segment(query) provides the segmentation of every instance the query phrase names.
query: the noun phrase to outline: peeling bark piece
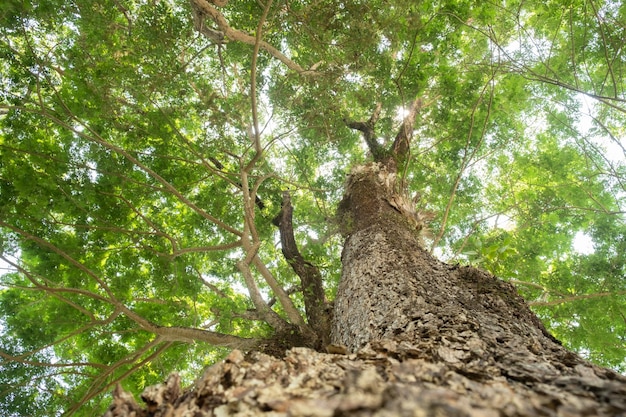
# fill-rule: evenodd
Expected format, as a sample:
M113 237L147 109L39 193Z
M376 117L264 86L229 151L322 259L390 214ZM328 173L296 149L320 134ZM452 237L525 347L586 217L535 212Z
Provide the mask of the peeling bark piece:
M626 414L626 378L615 373L602 379L603 370L584 362L563 370L561 376L540 378L544 382L520 381L498 374L498 368L486 368L482 378L467 376L467 365L462 361L445 361L432 352L424 359L409 358L424 347L419 342L380 340L367 345L355 355L337 355L317 352L307 348L290 349L283 359L257 353L244 357L239 351L207 370L196 384L173 400L166 400L171 405L162 416L235 416L240 417L263 416L279 417L296 416L398 416L433 415L475 417L593 416L612 417ZM132 397L118 392L106 417L140 417L153 415L132 405ZM162 392L166 382L147 392ZM111 414L125 409L126 414Z
M124 390L119 382L112 393L113 399L112 404L104 415L104 417L144 417L148 413L139 406L132 395Z
M141 399L146 403L148 413L151 416L157 417L166 415L176 400L181 395L180 378L177 373L171 373L168 377L165 383L146 388L141 395Z

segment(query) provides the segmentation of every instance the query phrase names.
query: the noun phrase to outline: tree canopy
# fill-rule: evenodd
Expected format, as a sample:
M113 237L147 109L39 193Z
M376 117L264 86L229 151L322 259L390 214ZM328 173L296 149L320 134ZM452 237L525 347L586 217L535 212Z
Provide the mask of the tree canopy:
M360 134L348 125L377 115L377 141L390 144L412 105L418 103L412 144L399 172L422 210L433 214L424 245L447 262L472 263L514 283L558 340L598 364L626 371L626 225L624 221L626 182L626 5L610 0L504 1L278 1L266 0L218 1L46 0L33 2L11 0L0 5L0 268L0 412L4 415L94 414L107 408L106 393L119 381L131 391L156 382L176 368L188 379L235 347L250 347L294 326L305 326L305 290L281 251L279 232L272 221L281 209L284 191L290 191L296 240L303 259L319 268L327 298L332 299L341 269L341 226L334 216L350 166L372 159Z

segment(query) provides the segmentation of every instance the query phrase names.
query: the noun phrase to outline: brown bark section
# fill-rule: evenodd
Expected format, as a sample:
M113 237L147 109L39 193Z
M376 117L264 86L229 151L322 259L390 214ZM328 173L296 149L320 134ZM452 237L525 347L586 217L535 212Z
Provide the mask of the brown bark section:
M353 173L348 182L348 189L340 207L342 216L351 224L342 256L343 271L335 303L335 319L332 329L332 343L346 346L351 351L356 351L372 340L394 338L417 341L432 334L439 338L446 337L446 331L458 332L473 331L475 337L493 344L491 351L499 349L503 340L514 340L516 345L530 344L547 350L560 345L551 337L512 286L475 268L452 266L440 262L420 247L420 233L406 217L389 202L393 195L393 175L373 164Z
M587 364L579 364L558 376L539 368L527 367L525 379L513 381L505 376L486 378L465 370L463 360L445 344L435 349L441 352L437 360L410 342L383 341L373 343L356 354L344 355L325 354L305 348L292 348L282 359L258 353L246 356L236 349L223 361L211 367L181 396L176 373L171 375L165 383L146 389L141 396L146 406L140 407L130 395L118 387L114 392L114 401L104 417L226 416L317 417L348 416L401 416L492 417L552 416L557 417L588 416L621 416L626 410L626 384L623 377Z

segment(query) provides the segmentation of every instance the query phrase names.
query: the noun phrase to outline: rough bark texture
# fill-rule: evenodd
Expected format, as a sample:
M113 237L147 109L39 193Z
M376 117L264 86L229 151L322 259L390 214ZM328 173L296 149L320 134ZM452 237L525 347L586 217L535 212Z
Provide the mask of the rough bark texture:
M258 353L248 355L236 350L225 360L209 368L197 382L181 395L177 375L172 374L164 384L149 388L141 395L147 407L141 409L129 394L118 388L114 394L114 402L104 417L126 417L283 416L317 416L321 417L344 416L470 416L474 417L523 416L621 416L626 411L626 390L624 380L612 373L587 364L579 363L557 377L530 369L526 380L513 380L505 376L492 377L470 372L465 375L463 362L457 355L446 353L425 359L420 346L407 342L382 341L373 342L358 353L344 356L317 352L306 348L293 348L281 359ZM428 351L442 349L434 345Z
M395 176L376 163L355 171L349 180L347 193L340 207L345 221L351 225L342 256L343 271L335 303L335 319L332 331L332 343L347 346L349 351L356 351L371 340L394 338L416 342L429 341L433 338L444 340L448 337L459 339L461 344L468 345L482 361L493 357L493 353L509 346L534 346L533 351L551 349L560 345L546 330L515 290L513 286L475 268L452 266L440 262L420 247L420 233L419 214L407 206L409 200L398 197L394 191ZM396 202L401 200L406 202L404 208Z
M107 417L182 416L483 416L626 416L626 377L588 363L564 348L547 331L518 295L513 286L475 268L452 266L437 261L419 246L421 219L409 200L397 194L394 175L382 164L372 164L354 171L348 181L346 196L339 209L347 237L342 259L344 268L336 300L332 338L335 348L342 345L351 353L346 355L317 352L306 348L293 348L283 357L252 352L246 356L236 349L225 360L209 368L193 386L180 395L177 375L173 375L162 385L148 388L142 396L147 408L139 407L129 394L117 387Z

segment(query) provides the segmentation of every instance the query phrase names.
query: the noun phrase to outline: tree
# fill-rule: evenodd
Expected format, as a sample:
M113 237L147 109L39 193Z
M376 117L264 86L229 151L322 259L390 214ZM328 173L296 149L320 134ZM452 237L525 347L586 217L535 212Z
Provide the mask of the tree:
M2 412L7 415L92 414L106 410L109 391L119 382L135 393L177 369L186 381L233 349L280 353L290 346L355 351L383 337L413 343L448 369L470 378L503 376L534 387L560 385L594 390L610 399L592 398L603 413L619 411L619 376L586 364L559 346L552 336L601 364L624 370L624 228L621 201L624 191L623 136L624 114L624 6L608 2L526 2L501 5L466 2L234 2L51 2L10 2L2 6L2 84L0 142L0 234L5 272L0 290ZM472 267L448 267L431 257L435 253L449 261L475 264L509 281L507 285ZM514 293L513 284L537 310L549 333ZM593 252L578 252L572 244L577 236L593 241ZM538 368L546 372L545 380L528 381ZM602 380L594 385L586 379L592 373ZM407 348L390 347L387 352L408 352Z

